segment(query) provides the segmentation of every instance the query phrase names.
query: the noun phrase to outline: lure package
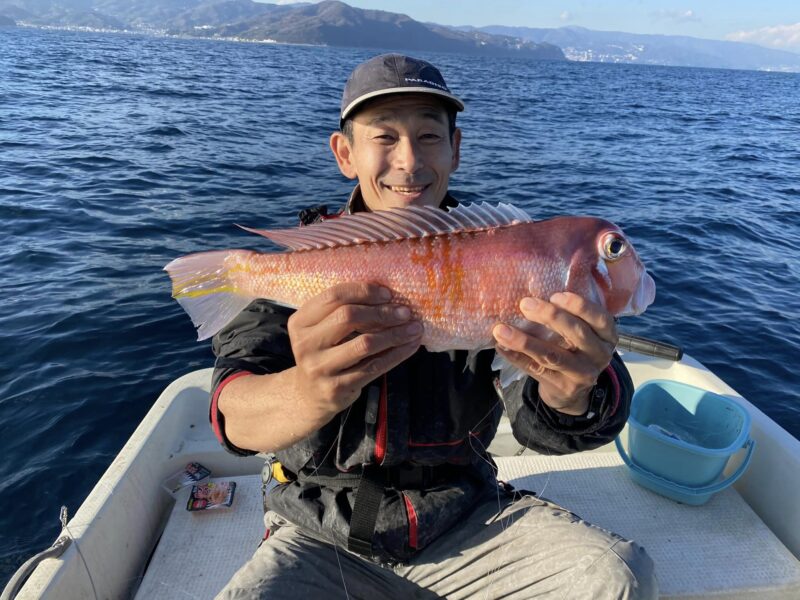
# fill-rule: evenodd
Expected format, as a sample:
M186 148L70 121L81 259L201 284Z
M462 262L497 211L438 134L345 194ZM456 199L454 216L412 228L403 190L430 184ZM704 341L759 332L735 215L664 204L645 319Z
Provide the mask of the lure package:
M196 511L230 507L233 501L236 485L234 481L212 481L205 483L197 484L193 486L187 502L187 511Z
M186 465L185 469L168 478L162 485L166 489L171 493L175 493L182 488L188 485L196 483L208 477L211 473L209 469L197 462L193 462Z

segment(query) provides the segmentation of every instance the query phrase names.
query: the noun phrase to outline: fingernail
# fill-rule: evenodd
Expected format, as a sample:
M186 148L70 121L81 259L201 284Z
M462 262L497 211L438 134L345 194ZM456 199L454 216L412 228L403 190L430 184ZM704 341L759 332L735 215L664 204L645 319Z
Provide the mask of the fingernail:
M384 287L381 287L379 293L379 298L382 300L387 301L391 299L392 295L390 290Z
M404 306L398 307L394 310L395 317L402 320L406 320L411 316L411 312L409 308Z
M559 292L560 293L553 294L550 298L550 302L555 303L561 303L565 302L567 297L565 293Z
M422 333L423 329L422 325L419 321L414 321L406 326L405 330L407 334L412 335L417 335Z
M507 326L502 324L495 327L494 332L493 332L496 338L505 339L509 339L512 334L511 329Z
M539 304L539 300L531 297L527 297L522 300L520 305L523 310L527 310L531 311L536 309Z

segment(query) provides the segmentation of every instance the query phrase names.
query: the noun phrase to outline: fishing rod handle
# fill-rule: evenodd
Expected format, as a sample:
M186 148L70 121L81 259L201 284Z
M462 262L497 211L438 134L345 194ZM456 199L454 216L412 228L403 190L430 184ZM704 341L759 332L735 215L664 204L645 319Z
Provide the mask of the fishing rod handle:
M620 333L617 347L622 350L674 361L680 361L683 355L683 349L677 346L654 340L643 337Z

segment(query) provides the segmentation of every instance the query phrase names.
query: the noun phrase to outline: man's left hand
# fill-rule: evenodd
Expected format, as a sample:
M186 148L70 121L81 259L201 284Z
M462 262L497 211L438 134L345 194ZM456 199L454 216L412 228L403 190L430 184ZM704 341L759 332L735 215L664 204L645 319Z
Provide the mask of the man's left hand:
M618 335L614 318L605 308L574 293L564 292L553 295L549 302L535 298L524 298L519 304L524 318L540 324L557 335L546 340L505 324L498 324L492 331L498 344L497 352L539 383L539 394L543 402L557 411L571 415L582 415L588 410L589 394L601 373L609 364L618 340Z

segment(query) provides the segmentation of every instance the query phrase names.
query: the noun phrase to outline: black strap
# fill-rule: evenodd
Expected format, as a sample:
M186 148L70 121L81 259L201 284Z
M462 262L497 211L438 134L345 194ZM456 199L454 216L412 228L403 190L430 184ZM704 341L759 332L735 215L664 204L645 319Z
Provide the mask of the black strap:
M385 490L383 483L378 481L376 470L378 466L365 466L357 489L352 512L347 546L347 550L366 556L372 556L372 540L381 502L384 496Z
M337 475L309 475L301 474L299 479L302 484L313 484L335 490L348 489L356 489L359 485L363 476L359 473L348 474L350 473L340 473Z
M369 478L384 488L392 488L397 490L418 489L425 489L457 476L462 473L471 471L466 467L448 464L432 466L401 464L388 467L380 467L376 465L369 465L361 471L347 472L324 466L316 468L310 473L301 471L296 478L303 484L309 483L332 489L356 489L360 484L363 478L362 472L370 471Z

